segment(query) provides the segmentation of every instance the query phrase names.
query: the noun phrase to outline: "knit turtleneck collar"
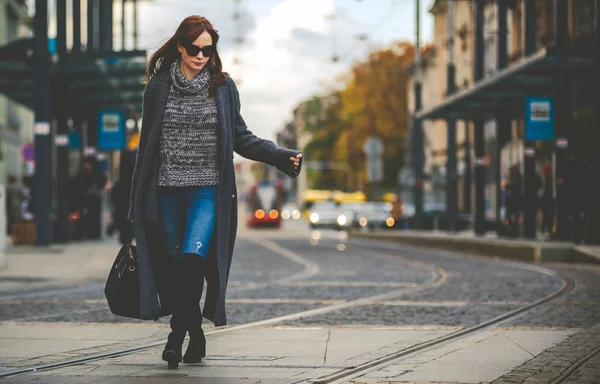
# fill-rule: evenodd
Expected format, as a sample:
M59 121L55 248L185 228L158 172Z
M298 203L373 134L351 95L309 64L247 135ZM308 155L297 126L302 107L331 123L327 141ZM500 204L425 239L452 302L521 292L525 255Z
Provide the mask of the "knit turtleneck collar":
M181 71L180 64L179 60L171 64L170 73L173 87L182 94L199 94L202 90L207 89L210 79L210 73L207 65L205 66L196 77L191 80L185 77Z

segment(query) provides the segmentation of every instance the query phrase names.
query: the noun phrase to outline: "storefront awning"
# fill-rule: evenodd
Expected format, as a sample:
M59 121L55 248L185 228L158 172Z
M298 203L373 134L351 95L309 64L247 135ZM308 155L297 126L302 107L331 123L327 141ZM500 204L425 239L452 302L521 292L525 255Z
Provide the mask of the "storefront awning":
M480 81L470 88L460 91L444 100L437 105L419 112L415 116L422 120L431 120L452 118L466 120L495 118L500 116L513 119L525 117L526 98L532 96L551 96L556 92L559 75L566 72L577 73L591 69L594 59L586 57L568 57L559 61L550 50L544 48L534 54L487 78Z
M146 66L146 51L134 50L136 51L75 53L64 54L58 61L52 61L50 72L53 84L52 97L64 99L71 108L92 111L115 108L128 110L132 115L140 115L144 85L142 81ZM13 100L33 109L35 102L34 68L32 39L22 39L0 48L0 92Z

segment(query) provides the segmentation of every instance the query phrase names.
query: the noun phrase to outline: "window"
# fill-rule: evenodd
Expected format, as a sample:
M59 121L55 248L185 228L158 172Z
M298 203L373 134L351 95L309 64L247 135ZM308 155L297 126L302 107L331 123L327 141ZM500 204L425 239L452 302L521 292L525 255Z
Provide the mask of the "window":
M17 15L13 9L10 5L6 5L6 20L5 29L6 43L17 39L18 35L18 24L19 20Z

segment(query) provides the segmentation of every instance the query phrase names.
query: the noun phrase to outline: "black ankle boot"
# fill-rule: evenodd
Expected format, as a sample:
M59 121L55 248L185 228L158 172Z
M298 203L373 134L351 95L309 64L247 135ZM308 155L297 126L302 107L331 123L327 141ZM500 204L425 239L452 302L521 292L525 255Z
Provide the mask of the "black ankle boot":
M175 312L171 317L170 324L172 330L168 337L168 341L162 354L162 359L168 362L169 368L177 368L179 363L182 361L182 346L186 333L185 324L180 313Z
M170 270L170 283L174 284L173 289L176 298L175 305L170 321L171 332L162 354L162 359L168 362L169 368L177 368L182 359L182 346L186 335L185 308L183 304L185 301L183 295L185 294L183 287L180 283L183 273L181 260L173 259L169 266Z
M201 256L194 254L186 254L183 259L183 265L187 272L186 280L188 293L187 297L189 300L186 305L186 325L190 338L187 350L183 358L183 362L188 364L195 363L199 363L206 355L206 339L202 327L202 313L200 307L200 301L202 294L204 282L204 261Z

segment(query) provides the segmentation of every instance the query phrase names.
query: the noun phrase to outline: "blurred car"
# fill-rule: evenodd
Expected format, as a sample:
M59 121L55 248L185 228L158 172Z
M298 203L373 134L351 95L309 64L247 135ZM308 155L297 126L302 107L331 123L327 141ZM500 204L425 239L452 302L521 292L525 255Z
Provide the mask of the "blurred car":
M281 218L284 220L299 220L301 217L301 213L299 209L296 205L292 204L287 204L282 207L281 214Z
M332 201L321 201L319 202L315 202L311 208L309 214L310 228L338 228L338 220L339 214L337 205Z
M391 217L392 204L387 202L366 202L360 209L357 215L358 221L358 226L373 229L377 228L382 229L395 227L395 220Z
M351 201L353 202L343 202L339 204L338 213L338 220L337 218L338 229L342 230L346 230L359 227L359 214L365 203L361 202Z

